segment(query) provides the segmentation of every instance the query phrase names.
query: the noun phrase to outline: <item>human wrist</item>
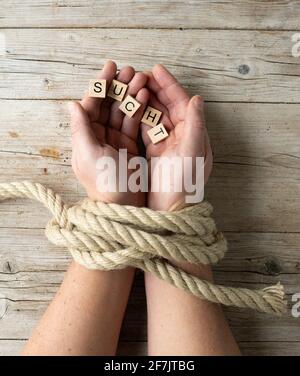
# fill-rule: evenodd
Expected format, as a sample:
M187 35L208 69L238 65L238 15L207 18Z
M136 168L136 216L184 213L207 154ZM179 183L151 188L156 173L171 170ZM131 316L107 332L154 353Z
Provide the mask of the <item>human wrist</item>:
M194 264L187 262L178 261L174 260L170 260L170 264L175 267L179 268L183 271L193 276L207 281L212 283L213 281L213 274L212 269L210 265L198 264Z
M198 264L196 265L189 262L185 262L173 260L169 260L170 264L181 269L181 270L194 276L208 281L213 283L213 275L212 270L210 265ZM148 200L148 207L153 210L158 211L178 211L184 208L190 204L185 203L185 199L183 195L178 195L177 198L174 194L169 200L166 196L166 200Z
M185 202L185 198L182 194L174 196L169 197L161 193L158 198L157 193L154 198L149 197L148 200L148 207L153 210L156 211L177 211L187 206Z
M109 194L103 194L98 192L94 190L90 190L86 187L86 192L89 199L93 201L97 201L102 202L109 204L126 205L138 207L144 207L146 204L146 199L145 195L141 192L133 193L129 195L116 192L117 193Z

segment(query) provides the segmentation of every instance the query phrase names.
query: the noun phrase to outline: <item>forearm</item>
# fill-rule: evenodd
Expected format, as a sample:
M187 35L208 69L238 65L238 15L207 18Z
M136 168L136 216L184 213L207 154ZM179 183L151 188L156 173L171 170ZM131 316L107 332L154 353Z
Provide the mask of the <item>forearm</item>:
M70 267L59 290L28 342L23 352L24 355L113 355L116 351L120 330L134 275L134 269L130 268L113 271L95 271L89 270L73 262Z
M220 306L200 299L165 282L150 274L145 275L148 312L148 347L149 355L236 355L240 354L239 350ZM186 263L172 263L180 267L184 270L200 278L212 281L212 273L210 267L204 266L196 266Z

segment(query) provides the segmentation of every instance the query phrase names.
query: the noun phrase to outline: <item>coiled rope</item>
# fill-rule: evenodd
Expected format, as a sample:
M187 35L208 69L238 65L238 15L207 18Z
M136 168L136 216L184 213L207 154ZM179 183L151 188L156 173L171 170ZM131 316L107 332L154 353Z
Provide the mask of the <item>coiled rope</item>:
M55 217L47 224L45 233L50 242L58 246L67 247L75 260L90 269L110 270L123 268L130 266L138 268L151 273L177 287L203 299L228 306L245 307L272 314L282 314L286 309L283 287L279 284L258 290L228 287L213 284L195 277L172 265L169 260L185 261L196 264L215 264L223 257L227 249L226 239L217 229L214 221L211 217L213 209L209 203L205 202L174 212L158 212L145 208L141 208L96 202L86 199L79 204L68 208L63 202L60 196L42 185L25 181L25 182L6 183L0 184L0 201L7 199L24 197L41 202Z

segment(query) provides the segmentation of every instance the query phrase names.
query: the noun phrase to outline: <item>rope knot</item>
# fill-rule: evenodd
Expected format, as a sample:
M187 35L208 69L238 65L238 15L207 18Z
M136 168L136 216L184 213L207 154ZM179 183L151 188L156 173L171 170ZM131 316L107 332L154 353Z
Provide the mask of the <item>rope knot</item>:
M176 212L158 212L145 208L141 208L96 202L86 199L74 206L68 208L57 194L41 185L28 182L0 184L0 199L23 197L34 199L42 203L50 210L54 217L46 226L46 236L54 245L67 247L76 261L90 269L111 270L132 266L154 274L158 277L170 283L203 299L229 306L248 307L264 312L279 314L285 311L285 303L283 289L280 284L260 290L219 286L197 278L172 265L172 260L189 262L195 264L214 264L223 258L227 248L227 243L222 233L218 232L216 225L211 216L214 208L207 202L188 207Z

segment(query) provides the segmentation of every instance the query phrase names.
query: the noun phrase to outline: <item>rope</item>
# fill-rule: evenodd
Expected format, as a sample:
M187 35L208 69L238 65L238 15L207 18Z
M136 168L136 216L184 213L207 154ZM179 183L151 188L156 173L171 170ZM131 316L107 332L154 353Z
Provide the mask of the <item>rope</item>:
M191 275L178 268L171 265L170 260L185 261L196 264L214 264L222 259L227 249L227 243L222 233L218 232L214 221L211 217L213 208L207 201L176 212L158 212L145 208L141 208L96 202L86 199L79 204L69 208L64 204L59 195L38 183L24 182L6 183L0 184L0 201L12 198L27 198L35 200L43 204L53 214L53 219L47 224L45 232L50 242L58 246L67 247L75 260L79 263L90 269L108 270L124 268L130 266L152 273L161 279L179 288L203 299L228 306L245 307L272 314L283 314L286 309L283 287L279 284L259 290L254 290L216 285Z

